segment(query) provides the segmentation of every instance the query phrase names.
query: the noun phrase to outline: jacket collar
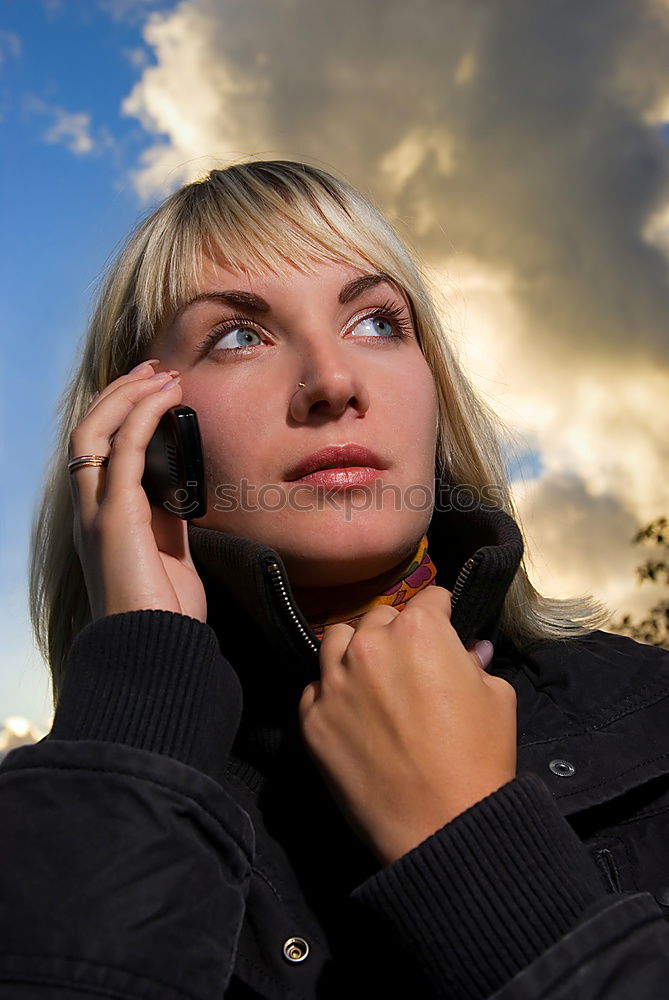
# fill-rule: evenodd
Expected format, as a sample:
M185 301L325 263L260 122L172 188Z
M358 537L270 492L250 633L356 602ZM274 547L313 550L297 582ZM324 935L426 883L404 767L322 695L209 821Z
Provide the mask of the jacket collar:
M319 641L301 612L293 595L285 567L279 554L267 545L225 532L188 524L189 545L195 566L203 581L208 599L208 620L218 635L222 650L234 664L259 645L268 645L301 687L319 676L318 657ZM428 530L428 550L437 570L436 582L453 593L452 623L464 645L479 637L497 641L504 598L520 564L523 552L523 542L518 525L510 515L491 503L469 510L460 509L449 486L442 485Z
M522 559L523 543L519 527L511 516L492 504L465 512L450 502L451 492L444 488L428 529L428 550L437 568L436 582L453 592L452 623L465 646L475 638L487 638L495 643L494 673L512 682L518 694L518 773L533 771L548 784L565 816L601 804L669 772L669 746L666 727L666 707L669 696L669 653L608 632L596 631L569 641L542 640L520 653L499 628L504 600ZM216 633L223 653L239 673L244 692L244 715L237 749L247 763L235 765L237 774L255 788L261 780L254 766L264 769L294 727L295 707L304 685L319 677L318 642L294 599L284 564L276 551L258 542L188 524L190 550L208 596L208 621Z

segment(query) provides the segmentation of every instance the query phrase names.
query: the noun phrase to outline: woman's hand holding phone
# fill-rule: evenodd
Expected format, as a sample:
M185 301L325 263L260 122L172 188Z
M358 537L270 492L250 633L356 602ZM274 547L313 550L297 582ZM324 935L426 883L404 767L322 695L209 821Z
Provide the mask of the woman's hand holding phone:
M114 613L147 609L172 611L206 622L206 595L189 553L186 521L160 507L152 507L141 484L147 447L164 412L181 402L182 394L177 371L154 373L157 360L148 361L110 383L92 401L86 414L70 436L71 457L94 454L110 456L107 467L79 467L70 476L74 510L74 544L83 569L93 620Z

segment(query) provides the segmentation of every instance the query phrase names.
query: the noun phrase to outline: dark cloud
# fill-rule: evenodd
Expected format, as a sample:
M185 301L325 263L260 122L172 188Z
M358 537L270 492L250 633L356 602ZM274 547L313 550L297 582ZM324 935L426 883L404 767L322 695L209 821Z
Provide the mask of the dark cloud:
M150 187L165 166L184 165L170 176L173 183L203 168L193 151L230 157L250 154L303 156L332 166L375 195L408 230L427 259L440 259L453 249L515 274L515 294L523 304L528 328L542 339L542 351L565 363L565 345L596 355L603 343L626 354L666 359L669 349L667 260L642 234L649 216L669 199L669 151L653 117L669 99L669 17L666 5L648 0L510 0L473 3L469 0L426 0L408 5L398 0L369 0L322 5L306 0L195 0L152 22L146 37L155 44L160 67L149 68L127 107L157 132L167 133L171 143L153 151L143 182ZM386 166L404 160L403 170Z
M301 0L185 0L169 13L148 18L144 40L155 49L156 65L147 66L124 106L155 138L134 175L138 190L147 198L203 173L212 164L252 156L301 158L341 173L375 199L420 253L464 319L451 335L466 346L473 378L506 419L539 450L542 469L540 499L526 513L545 533L546 550L571 587L570 550L549 534L567 504L562 474L574 476L568 509L582 512L582 531L607 565L627 580L630 553L606 540L669 507L666 467L669 456L669 146L660 124L669 119L669 6L665 0L395 0L342 0L328 5ZM584 589L593 589L591 567L600 556L578 568Z

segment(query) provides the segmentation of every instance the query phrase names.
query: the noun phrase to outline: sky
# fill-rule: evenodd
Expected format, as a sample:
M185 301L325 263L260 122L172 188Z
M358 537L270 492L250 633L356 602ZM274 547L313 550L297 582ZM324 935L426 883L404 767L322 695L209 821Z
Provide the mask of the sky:
M0 5L0 95L2 230L0 279L3 308L0 457L2 464L0 575L3 647L0 669L0 717L24 715L46 730L52 713L47 670L33 646L27 612L27 559L31 525L55 433L58 401L80 350L97 282L128 230L170 191L212 167L251 157L301 159L342 174L378 204L423 262L451 337L477 389L505 424L514 495L527 539L531 579L544 593L562 597L590 593L618 613L642 614L658 596L633 578L642 553L629 543L637 527L669 509L669 0L413 0L340 0L335 4L301 0L5 0Z

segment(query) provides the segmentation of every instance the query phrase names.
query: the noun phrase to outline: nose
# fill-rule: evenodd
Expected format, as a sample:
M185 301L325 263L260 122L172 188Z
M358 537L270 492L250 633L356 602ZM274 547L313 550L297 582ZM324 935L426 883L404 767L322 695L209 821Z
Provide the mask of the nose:
M303 363L293 384L294 390L290 398L290 413L292 418L299 423L305 423L315 414L327 419L341 416L349 405L357 411L358 415L363 415L369 407L369 394L360 372L344 361L343 357L328 355L327 357L311 358L308 363ZM304 383L304 387L298 387L298 381Z

